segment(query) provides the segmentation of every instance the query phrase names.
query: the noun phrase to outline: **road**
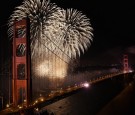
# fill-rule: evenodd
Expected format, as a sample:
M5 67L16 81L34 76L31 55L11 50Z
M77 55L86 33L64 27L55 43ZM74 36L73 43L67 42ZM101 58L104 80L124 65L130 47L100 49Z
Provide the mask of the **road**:
M96 115L135 115L135 111L134 106L135 108L135 83L130 83L129 86L118 95L110 102Z

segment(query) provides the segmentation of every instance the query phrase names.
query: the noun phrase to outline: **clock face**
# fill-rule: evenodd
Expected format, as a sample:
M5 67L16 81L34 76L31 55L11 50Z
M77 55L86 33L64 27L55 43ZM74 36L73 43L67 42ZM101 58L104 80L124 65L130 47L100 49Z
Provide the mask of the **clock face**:
M19 38L25 38L26 36L26 27L24 26L20 26L22 27L18 27L16 31L16 37Z
M16 49L16 56L20 57L25 56L26 52L26 45L24 44L19 44Z

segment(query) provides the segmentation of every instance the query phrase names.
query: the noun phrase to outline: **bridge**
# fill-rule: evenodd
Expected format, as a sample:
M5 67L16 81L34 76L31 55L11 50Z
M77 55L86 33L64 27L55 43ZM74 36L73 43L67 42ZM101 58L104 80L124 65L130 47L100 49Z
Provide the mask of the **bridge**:
M25 102L23 103L22 103L16 107L12 106L9 106L5 109L0 112L2 114L12 114L10 115L19 114L17 115L22 114L26 115L29 114L33 114L37 112L44 107L54 102L71 95L75 93L84 88L92 87L90 86L92 85L105 80L108 79L112 79L114 77L119 77L121 75L125 75L125 76L131 73L122 74L124 73L122 72L118 72L120 73L114 73L106 75L101 76L96 78L90 79L89 81L81 82L80 84L76 84L72 86L69 86L65 88L57 89L53 91L47 95L45 96L41 95L30 103L31 104L27 106Z
M88 71L83 72L77 71L75 71L75 66L76 68L77 61L73 59L62 51L62 55L57 54L57 53L45 46L42 50L43 44L39 43L36 49L32 48L31 49L30 32L30 24L29 19L24 19L20 21L15 21L14 25L13 34L12 48L13 50L11 63L10 61L6 67L7 70L7 66L9 71L8 71L6 75L3 71L2 75L7 77L5 78L1 78L1 81L5 81L2 83L8 83L1 86L4 89L6 89L0 97L2 101L2 109L1 114L8 113L19 113L23 114L26 112L37 110L45 106L46 105L51 103L85 87L85 83L87 83L86 87L93 84L109 78L116 77L122 74L126 74L130 73L128 66L128 59L127 55L124 55L123 60L123 64L124 64L122 69L110 68L108 70L104 71L94 70L90 72ZM34 50L36 50L37 54L32 54L33 49ZM46 52L43 56L42 53L44 51ZM55 42L54 44L52 40L53 45L55 46ZM46 41L40 41L43 43ZM7 95L9 96L4 96ZM7 100L9 101L4 101Z

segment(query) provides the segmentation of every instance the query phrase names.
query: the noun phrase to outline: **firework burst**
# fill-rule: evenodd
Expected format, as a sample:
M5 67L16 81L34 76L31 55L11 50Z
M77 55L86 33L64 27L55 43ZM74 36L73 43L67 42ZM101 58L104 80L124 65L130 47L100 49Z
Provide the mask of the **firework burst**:
M93 34L92 33L93 28L91 27L90 20L85 16L87 15L83 15L82 12L76 10L71 8L72 9L62 10L61 11L61 15L59 19L59 29L55 29L58 30L59 30L59 35L55 35L59 38L55 39L60 41L59 42L57 41L59 48L66 54L71 58L76 58L77 54L79 57L82 50L83 54L85 50L87 50L91 43ZM54 33L56 33L55 31Z
M50 59L45 58L47 59L40 58L36 64L34 61L34 65L32 69L33 70L35 71L33 71L35 76L43 77L47 77L60 78L64 78L67 74L68 67L67 63L66 63L62 60L54 55L52 55L48 57Z
M48 0L24 0L20 6L16 7L16 8L12 15L10 16L8 25L9 25L8 33L10 38L13 38L13 30L14 20L19 21L27 17L30 19L30 30L31 52L33 68L35 68L35 75L40 76L49 76L48 72L52 72L50 68L60 68L55 70L53 70L57 72L51 74L51 76L59 76L61 77L62 75L66 76L66 70L68 69L67 64L72 59L78 57L76 56L80 56L81 52L85 53L85 50L87 50L91 43L93 35L92 33L93 29L91 26L90 20L80 11L78 11L75 9L69 9L65 10L59 7L54 3L50 3L50 1ZM26 48L22 45L18 47L18 51L26 53L22 50ZM55 56L56 60L56 62L52 61ZM63 67L65 69L61 71L65 74L63 74L60 72ZM61 66L57 67L59 62L60 64L61 62ZM52 66L46 66L50 64ZM60 61L58 61L59 57Z
M58 7L57 6L57 5L46 0L24 0L22 4L18 7L16 7L16 9L10 17L9 22L9 36L13 36L13 28L14 20L18 21L23 19L24 18L29 17L30 21L31 42L32 55L38 53L42 54L46 52L46 47L53 52L62 55L66 55L63 57L76 58L77 55L81 56L80 55L81 50L84 54L84 50L87 50L91 43L92 39L92 30L93 30L91 26L90 21L86 16L82 14L82 12L72 9L70 9L64 10Z
M42 39L44 36L44 34L48 35L50 34L46 32L48 31L44 31L51 23L49 22L56 20L54 19L58 18L58 11L59 9L56 4L52 3L51 4L49 0L42 0L44 1L38 0L24 0L22 4L23 5L18 6L11 16L10 17L8 25L9 25L9 29L8 33L11 38L13 35L13 28L14 20L18 21L23 19L27 17L30 19L30 27L31 39L31 43L32 55L36 52L41 52L39 51L40 50L36 51L37 49L43 49L44 47L45 46L41 45ZM46 40L46 43L48 43L48 40ZM44 33L45 32L47 33Z

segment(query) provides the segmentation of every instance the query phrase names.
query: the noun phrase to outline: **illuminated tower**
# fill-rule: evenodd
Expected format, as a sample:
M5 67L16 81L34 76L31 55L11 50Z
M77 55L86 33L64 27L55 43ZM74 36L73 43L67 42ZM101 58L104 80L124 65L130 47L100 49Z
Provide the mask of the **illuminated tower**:
M29 19L24 19L20 21L15 21L14 26L14 30L13 47L13 79L12 83L13 89L13 102L14 106L17 106L19 104L28 105L31 100L31 78L30 67L31 69L30 63L31 65L30 59L31 61L30 52L30 36Z
M129 71L128 62L128 55L125 54L123 58L123 69L124 73L127 73Z

